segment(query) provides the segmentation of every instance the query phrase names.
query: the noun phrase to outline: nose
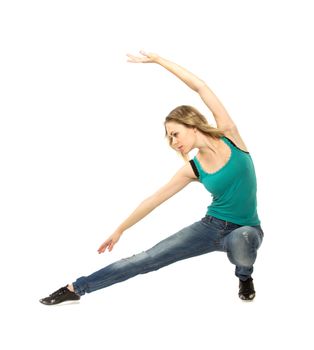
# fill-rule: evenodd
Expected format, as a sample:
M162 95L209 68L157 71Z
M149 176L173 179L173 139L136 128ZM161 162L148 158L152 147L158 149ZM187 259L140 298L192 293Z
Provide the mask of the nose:
M172 146L176 148L177 148L178 144L178 141L176 141L172 143Z
M172 144L174 146L176 146L178 142L176 141L178 140L173 139Z

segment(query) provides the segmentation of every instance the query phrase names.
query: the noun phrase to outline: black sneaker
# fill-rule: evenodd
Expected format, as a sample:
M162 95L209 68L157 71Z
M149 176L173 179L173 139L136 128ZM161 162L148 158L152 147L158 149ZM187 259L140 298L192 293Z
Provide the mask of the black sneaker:
M49 305L53 305L61 303L67 301L72 301L79 300L80 296L77 294L71 291L65 286L56 291L47 297L39 300L42 304Z
M239 280L239 294L240 299L244 300L249 301L253 300L255 296L255 292L254 287L253 280L250 276L246 281Z

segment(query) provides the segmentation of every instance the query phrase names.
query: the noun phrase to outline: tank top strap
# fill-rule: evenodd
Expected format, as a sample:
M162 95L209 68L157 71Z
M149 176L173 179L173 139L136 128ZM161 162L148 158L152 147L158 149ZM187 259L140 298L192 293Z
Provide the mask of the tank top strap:
M248 154L250 153L241 149L236 145L235 144L232 140L225 136L222 137L222 138L228 145L234 149L236 149L247 154Z

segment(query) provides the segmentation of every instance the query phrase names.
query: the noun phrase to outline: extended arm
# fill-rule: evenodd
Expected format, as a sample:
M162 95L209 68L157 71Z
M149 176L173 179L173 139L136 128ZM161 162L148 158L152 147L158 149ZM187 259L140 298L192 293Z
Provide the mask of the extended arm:
M139 51L144 57L138 57L128 54L129 62L138 63L156 63L160 65L166 69L177 77L193 90L198 93L201 98L206 105L211 111L215 119L218 128L224 131L230 130L236 127L233 121L225 108L218 98L213 92L206 84L205 82L190 72L186 69L177 64L159 56L159 55L152 53L146 53L143 51Z
M177 193L181 190L187 185L191 182L195 180L195 176L189 162L179 170L167 184L162 187L155 193L151 196L145 199L130 215L126 220L122 222L113 234L99 247L98 252L103 253L107 247L110 252L113 248L116 242L117 243L123 232L134 225L141 220L157 207Z

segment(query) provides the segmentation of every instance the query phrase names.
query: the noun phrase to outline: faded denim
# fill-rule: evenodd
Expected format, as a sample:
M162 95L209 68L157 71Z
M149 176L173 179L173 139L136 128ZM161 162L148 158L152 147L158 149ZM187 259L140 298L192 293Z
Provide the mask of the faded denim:
M206 215L204 218L182 229L176 233L163 240L148 250L113 263L89 275L78 278L73 284L75 292L80 295L84 295L109 286L116 283L124 281L139 274L142 274L157 270L168 265L181 260L216 251L226 252L231 263L235 265L235 275L242 280L245 280L251 276L253 272L253 265L256 259L258 249L262 242L264 234L260 225L256 226L242 226Z

